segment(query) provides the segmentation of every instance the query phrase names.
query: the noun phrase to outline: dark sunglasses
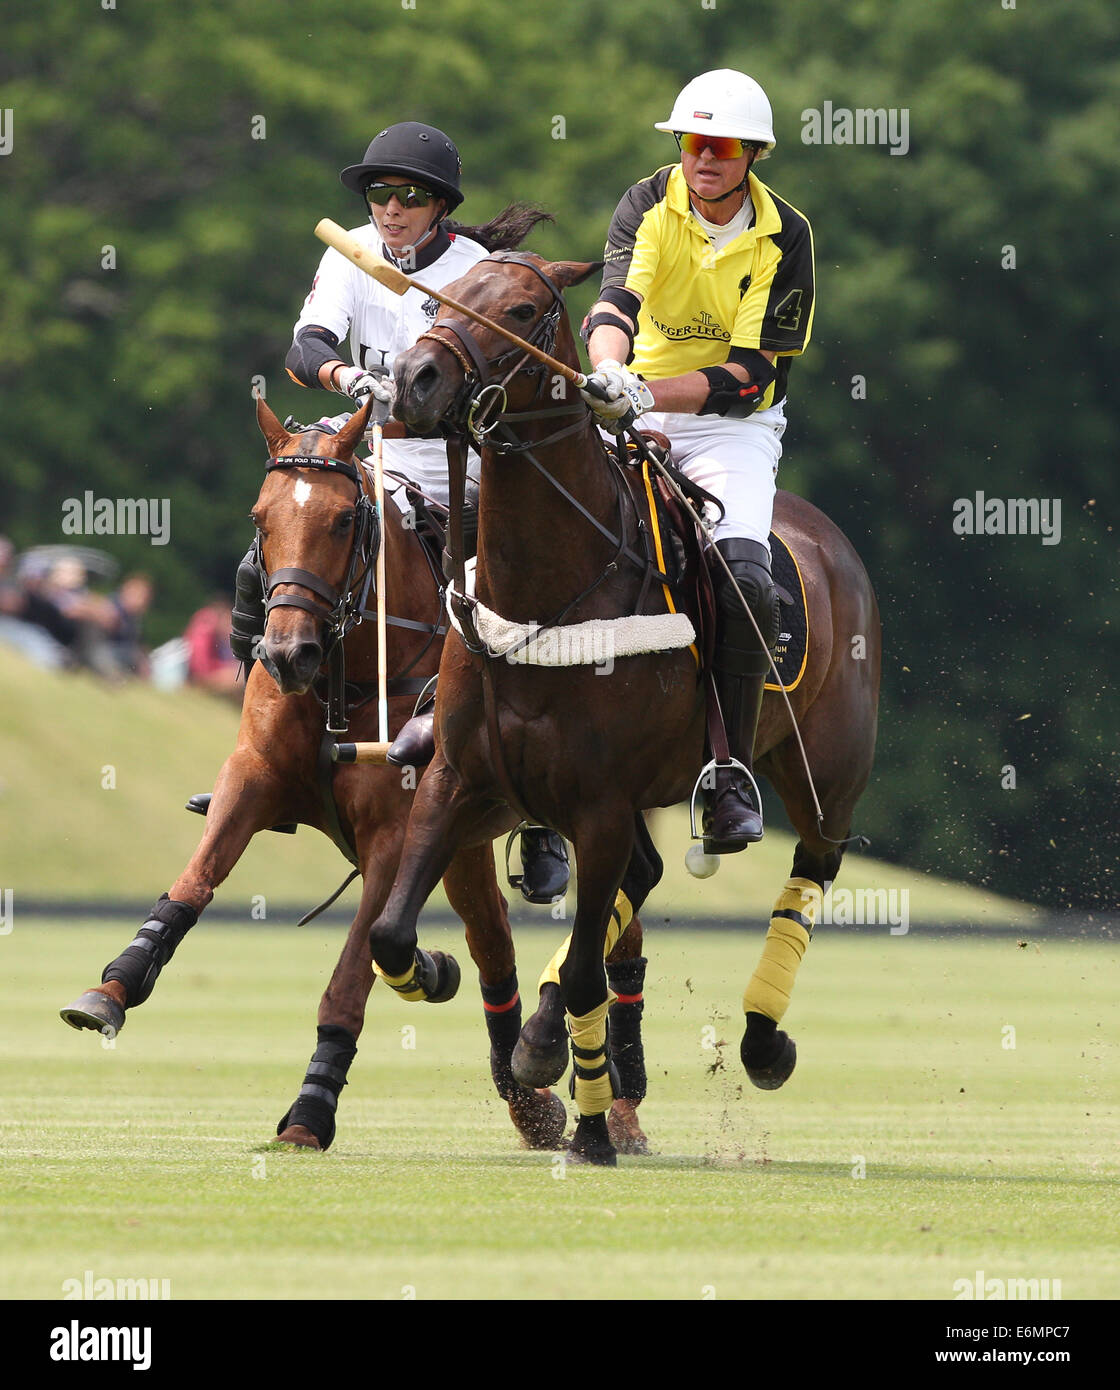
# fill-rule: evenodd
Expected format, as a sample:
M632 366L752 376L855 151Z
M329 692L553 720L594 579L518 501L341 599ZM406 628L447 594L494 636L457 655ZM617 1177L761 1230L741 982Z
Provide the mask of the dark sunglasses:
M719 137L697 133L675 133L675 138L681 151L697 157L701 155L705 147L710 148L715 159L720 160L736 159L742 157L747 147L741 139L730 137Z
M421 187L409 184L398 185L381 182L373 182L365 188L365 197L368 203L384 207L395 195L403 207L408 209L426 207L435 199L436 195Z

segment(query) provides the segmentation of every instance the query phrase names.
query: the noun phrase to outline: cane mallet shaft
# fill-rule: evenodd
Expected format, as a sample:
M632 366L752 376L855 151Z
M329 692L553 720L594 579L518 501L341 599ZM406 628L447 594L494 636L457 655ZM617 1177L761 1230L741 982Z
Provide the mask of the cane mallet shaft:
M384 743L388 739L386 620L386 579L383 450L383 434L381 422L376 422L373 427L375 503L379 522L379 542L376 560L375 582L377 603L376 607L378 658L378 739Z
M342 764L368 764L387 765L387 751L392 744L384 741L378 742L340 743L333 745L331 752L332 761Z
M376 252L362 243L330 219L322 219L315 227L315 235L372 277L398 295L403 295L410 289L416 289L504 338L553 370L578 388L586 387L587 377L534 346L501 325L441 292L428 287L391 266Z

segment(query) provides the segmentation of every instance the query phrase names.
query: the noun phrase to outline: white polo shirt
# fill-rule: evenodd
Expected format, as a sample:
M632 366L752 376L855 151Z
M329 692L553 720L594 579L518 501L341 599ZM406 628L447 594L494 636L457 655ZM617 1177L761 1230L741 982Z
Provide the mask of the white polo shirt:
M342 342L349 335L352 363L370 370L386 366L392 374L396 359L430 328L440 305L415 288L400 297L376 281L333 248L326 249L293 332L314 325L328 329ZM475 264L489 254L482 245L466 237L439 230L432 245L421 250L412 269L386 256L388 262L437 291L463 275ZM442 440L385 440L383 456L386 467L411 477L424 491L447 503L446 447ZM373 224L352 228L350 234L382 256L384 246Z

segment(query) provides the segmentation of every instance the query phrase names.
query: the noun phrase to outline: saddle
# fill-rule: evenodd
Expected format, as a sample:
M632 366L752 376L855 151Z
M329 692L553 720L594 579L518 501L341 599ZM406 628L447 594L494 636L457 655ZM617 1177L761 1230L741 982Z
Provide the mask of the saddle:
M631 442L624 460L631 489L650 517L650 538L656 563L666 577L665 596L671 611L685 611L697 634L696 654L701 679L710 671L715 649L715 580L706 539L661 473L651 467ZM795 689L804 673L808 643L808 612L803 582L798 563L785 541L771 530L769 537L773 577L781 608L780 632L773 656L783 685L767 680L766 690ZM718 507L719 502L689 479L672 462L670 440L656 431L641 431L643 441L698 512L706 502Z

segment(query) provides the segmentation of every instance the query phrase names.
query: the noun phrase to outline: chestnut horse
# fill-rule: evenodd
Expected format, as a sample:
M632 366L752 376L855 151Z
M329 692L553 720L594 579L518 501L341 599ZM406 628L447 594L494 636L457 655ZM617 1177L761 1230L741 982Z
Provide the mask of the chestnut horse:
M500 404L501 421L483 441L475 598L451 598L462 632L449 634L441 661L436 713L437 750L412 806L396 881L369 934L373 958L387 977L406 979L415 957L417 914L453 855L495 834L495 807L504 808L504 826L526 815L563 833L574 845L579 890L570 946L559 954L513 1057L514 1075L536 1087L564 1074L570 1034L579 1120L569 1158L608 1165L616 1161L606 1121L615 1082L607 1037L604 947L640 904L631 897L635 857L641 858L642 810L687 800L705 761L705 689L688 648L615 658L613 666L521 664L495 657L477 638L475 601L511 623L551 626L666 611L660 588L630 560L639 548L638 510L626 505L625 484L576 388L558 374L550 376L492 332L444 307L429 332L396 362L396 415L414 430L463 429ZM875 743L880 662L880 625L874 592L855 550L835 525L807 502L779 491L773 524L800 563L811 633L806 669L790 696L822 812L820 816L782 695L766 695L757 731L754 764L777 790L799 835L791 876L777 900L760 963L743 996L746 1027L740 1052L750 1080L764 1089L777 1089L793 1071L796 1048L777 1026L828 886L836 877L855 806L870 773ZM575 367L579 366L561 294L598 267L506 252L479 262L446 293Z
M416 778L414 768L327 765L325 781L333 791L334 815L317 787L323 779L324 711L314 688L323 668L331 603L337 613L360 609L376 554L377 530L369 468L352 461L368 417L368 403L335 435L313 429L291 435L261 399L256 414L272 456L253 513L272 596L260 657L249 676L236 749L219 772L200 844L184 871L156 906L130 947L106 968L101 982L61 1013L72 1026L116 1034L128 1011L147 1000L157 975L258 831L292 821L326 832L356 862L364 878L360 906L318 1010L318 1044L299 1097L277 1127L280 1141L324 1150L334 1138L336 1101L352 1061L374 978L368 944L368 922L379 913L394 877ZM566 1125L565 1107L556 1095L516 1085L509 1062L520 1024L514 954L505 901L498 889L491 843L483 840L450 858L443 877L449 900L465 924L468 946L479 972L490 1035L492 1076L526 1145L556 1148ZM390 679L389 728L394 737L412 711L417 691L436 670L445 631L440 582L395 504L387 502L383 529L389 614L387 661ZM357 623L343 637L349 687L377 690L376 623ZM453 961L433 953L427 991L434 999L451 998L459 979ZM376 700L351 708L351 738L376 738Z

